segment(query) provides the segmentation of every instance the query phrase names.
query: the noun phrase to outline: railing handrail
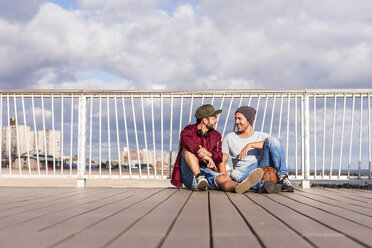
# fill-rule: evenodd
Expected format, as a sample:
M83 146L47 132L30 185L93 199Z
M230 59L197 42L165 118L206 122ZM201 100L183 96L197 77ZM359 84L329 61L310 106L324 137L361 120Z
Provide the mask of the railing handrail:
M327 94L372 94L372 89L249 89L233 90L229 89L205 90L105 90L95 89L91 90L69 89L25 89L27 90L19 89L0 89L0 94L24 95L29 94L81 94L85 95L98 94L104 95L109 94L124 94L141 95L148 94L152 95L157 94L174 94L178 95L193 94L204 95L219 94L223 95L236 94L281 94L285 93L296 94L318 94L322 95Z

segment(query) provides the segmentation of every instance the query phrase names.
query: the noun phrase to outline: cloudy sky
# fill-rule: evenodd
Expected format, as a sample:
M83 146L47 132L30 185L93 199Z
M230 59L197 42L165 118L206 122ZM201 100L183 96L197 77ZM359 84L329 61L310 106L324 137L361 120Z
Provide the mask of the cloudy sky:
M220 0L80 0L76 1L68 0L0 0L0 88L33 89L144 89L253 89L261 88L278 89L301 88L371 88L372 74L372 1L360 0L295 1L283 0L236 0L232 1Z

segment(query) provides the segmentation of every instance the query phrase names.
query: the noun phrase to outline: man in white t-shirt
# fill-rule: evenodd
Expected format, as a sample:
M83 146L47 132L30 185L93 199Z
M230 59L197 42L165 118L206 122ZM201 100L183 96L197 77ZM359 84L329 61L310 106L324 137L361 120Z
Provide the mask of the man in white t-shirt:
M233 169L230 175L232 179L242 185L246 184L246 188L250 188L257 190L261 193L265 192L270 193L278 192L282 191L293 192L294 188L288 179L288 172L286 164L284 151L279 139L270 136L266 133L254 131L253 126L256 114L256 110L248 106L240 106L235 113L235 124L238 130L237 132L231 132L224 137L222 144L223 162L225 165L230 155L232 157ZM260 168L266 166L271 166L277 170L278 185L271 181L262 181L263 170ZM253 181L251 175L255 175Z

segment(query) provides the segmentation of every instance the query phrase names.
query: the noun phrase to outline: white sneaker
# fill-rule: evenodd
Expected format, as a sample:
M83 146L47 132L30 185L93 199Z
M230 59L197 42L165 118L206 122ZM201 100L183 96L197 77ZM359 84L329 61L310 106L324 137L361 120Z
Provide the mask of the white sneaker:
M240 194L243 193L255 185L262 179L264 172L261 168L257 168L251 172L245 180L244 180L236 186L235 191L235 192Z
M204 175L200 175L202 176L197 177L197 187L199 191L203 191L207 190L208 186L208 181L206 180Z

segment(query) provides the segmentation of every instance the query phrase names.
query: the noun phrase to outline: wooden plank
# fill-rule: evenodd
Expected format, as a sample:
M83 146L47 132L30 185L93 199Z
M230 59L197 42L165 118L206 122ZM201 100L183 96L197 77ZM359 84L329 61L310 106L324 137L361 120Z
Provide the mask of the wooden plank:
M304 204L310 205L317 208L322 210L323 211L328 212L332 214L353 222L364 226L372 229L372 217L370 217L366 215L358 213L354 211L325 203L306 197L300 194L287 194L286 196L296 201L298 201Z
M33 205L29 206L25 206L19 209L14 209L16 210L12 214L8 213L6 216L1 218L0 226L0 230L18 224L27 223L24 225L31 225L35 222L26 223L31 220L35 220L48 214L54 214L56 213L61 214L53 219L45 216L49 222L58 221L57 217L64 219L63 213L67 212L72 215L76 213L70 210L80 211L86 210L86 206L89 206L103 199L109 199L114 194L107 190L102 194L98 194L94 192L87 197L83 197L79 195L73 196L68 198L64 198L60 201L56 203L51 201L51 203L47 202L36 207Z
M340 192L351 193L351 194L360 196L365 198L372 199L372 190L364 189L352 189L344 188L340 188L339 190Z
M330 194L332 195L333 194L349 199L356 201L361 202L368 204L371 204L372 202L372 200L364 196L360 196L353 193L353 191L346 191L342 190L334 189L325 188L324 191L326 191Z
M142 219L146 215L150 213L156 206L164 201L177 191L177 189L168 189L155 192L149 189L139 194L137 194L124 204L121 204L119 210L112 211L106 210L109 215L99 220L93 225L87 226L83 229L74 233L74 235L67 239L61 241L55 246L58 247L84 246L91 247L105 247L111 244L136 223Z
M372 217L372 206L368 208L364 206L360 206L356 204L354 204L355 201L351 202L353 203L348 202L344 202L345 198L341 198L341 200L334 199L336 198L334 197L332 198L326 195L318 194L313 191L307 191L297 190L296 192L297 194L302 196L307 197L316 201L322 202L333 206L345 209L364 215L371 217Z
M325 212L315 207L306 205L300 202L294 201L287 195L294 195L289 193L285 194L273 194L266 196L275 201L279 202L283 205L288 207L293 210L329 228L342 234L355 241L359 242L365 246L372 243L371 229L360 225L340 217L327 212ZM344 245L344 242L337 242L337 245ZM318 232L318 230L315 231Z
M189 248L191 247L196 248L203 247L201 248L210 247L211 244L209 216L208 203L208 192L200 192L194 191L189 199L189 200L178 217L173 227L166 238L162 246L166 248L168 247L173 248L177 245L177 248Z
M6 189L6 191L10 194L6 197L4 197L0 198L1 204L1 206L5 206L14 203L29 201L35 200L38 199L45 197L49 197L51 193L50 191L55 189L49 189L49 191L46 190L41 188L31 189L33 190L28 190L28 188L25 190L9 190L9 188L3 188L3 190ZM57 192L54 194L58 194Z
M363 247L339 232L333 230L306 216L282 204L282 201L275 201L271 199L280 196L277 194L272 194L268 195L256 194L255 195L247 194L249 198L263 209L274 216L287 227L295 232L316 247L327 247L331 244L338 247ZM287 229L278 227L276 232L279 232L278 236L282 235L287 236ZM250 214L256 217L255 223L261 223L260 215L256 214ZM292 239L287 239L287 241L283 241L286 246L292 244ZM272 232L266 232L267 238L270 238ZM297 248L302 246L293 246ZM264 234L265 230L263 230Z
M224 192L218 191L209 191L210 201L210 210L212 229L213 248L235 246L239 246L239 244L249 244L249 247L261 247L261 245L256 237L243 218L235 207ZM232 194L238 198L243 196L241 195ZM247 201L246 196L244 200Z
M164 240L172 225L178 216L193 191L185 190L178 190L177 192L151 212L145 216L141 219L126 232L121 235L121 236L111 243L108 247L123 247L123 243L127 247L159 247ZM69 244L74 244L74 241Z
M65 201L65 199L72 199L70 198L78 195L87 194L87 192L91 192L91 194L97 194L99 191L81 191L75 190L73 191L68 191L64 193L52 191L49 195L45 195L42 197L38 197L34 199L28 199L22 200L5 205L0 208L0 218L6 216L17 214L27 211L35 209L39 209L49 205L44 203L55 204L59 203L57 202Z
M25 228L25 224L21 226L21 230L18 231L6 229L5 232L0 233L0 242L14 246L20 247L25 245L25 240L18 240L14 234L18 234L21 232L27 241L27 244L34 247L39 246L46 247L55 244L72 236L97 222L97 223L108 216L112 215L110 203L116 203L116 208L123 208L123 205L129 204L130 205L139 200L143 200L143 197L145 197L159 191L159 189L152 189L145 191L144 189L142 194L137 191L137 195L130 197L124 197L125 194L122 195L122 199L118 196L113 199L106 199L89 205L84 207L84 212L74 212L70 210L69 212L49 214L46 218L41 219L42 224L38 224L40 220ZM62 221L54 221L55 218L59 219L63 217ZM126 196L132 193L127 192ZM116 201L118 197L120 201ZM41 229L36 229L41 227Z
M310 193L316 195L323 196L326 198L345 203L355 206L359 206L359 207L368 209L372 209L372 205L370 204L343 197L342 195L338 195L322 189L319 189L315 188L316 189L310 188L312 189L302 190L300 191Z

